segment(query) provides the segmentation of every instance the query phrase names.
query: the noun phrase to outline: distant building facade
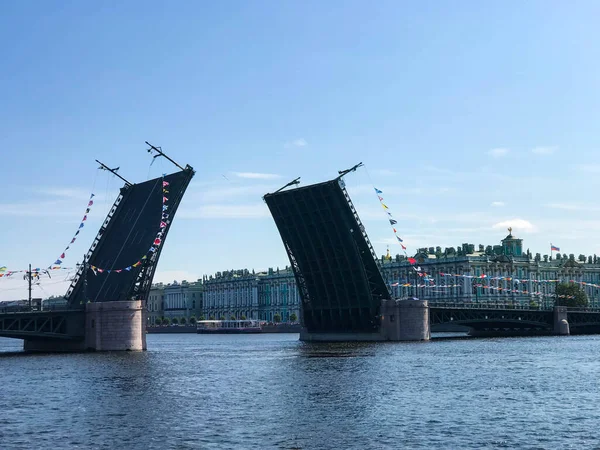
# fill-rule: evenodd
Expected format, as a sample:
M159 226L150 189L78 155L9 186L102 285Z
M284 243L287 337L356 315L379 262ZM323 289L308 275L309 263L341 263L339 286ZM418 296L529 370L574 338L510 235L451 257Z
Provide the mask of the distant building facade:
M414 257L416 263L412 264L402 255L390 256L389 252L379 260L381 272L390 289L393 298L416 297L434 302L510 302L526 305L543 302L552 302L556 283L537 283L533 280L573 280L581 283L592 306L600 307L600 289L587 284L600 285L600 257L579 255L535 255L523 250L523 240L513 236L511 229L499 245L490 246L463 244L456 248L431 247L418 249ZM246 269L218 272L194 283L153 284L148 301L150 324L163 317L177 318L194 316L198 319L240 318L244 317L271 322L277 314L283 322L290 321L294 314L299 321L301 303L293 272L288 267L259 273ZM427 283L415 270L418 266L423 274L427 274ZM531 293L540 292L542 296Z
M164 291L165 285L162 283L157 283L152 285L147 301L148 317L148 321L151 326L157 324L157 320L163 321L162 320L164 317Z
M166 318L179 320L183 318L187 321L192 317L198 319L202 313L203 303L203 284L201 279L195 282L188 282L185 280L180 283L176 281L168 284L158 283L153 285L149 293L147 304L148 312L148 319L150 324L156 324L158 319Z
M212 318L217 319L234 317L239 318L243 317L272 322L277 314L283 322L291 321L294 317L298 320L300 312L300 300L292 271L287 268L283 270L276 270L270 269L266 272L257 273L251 272L246 269L232 271L220 272L204 280L204 305L203 314L207 319Z
M432 301L451 302L455 301L506 302L513 302L525 305L531 302L554 302L550 296L555 292L556 283L536 283L535 280L548 280L575 281L581 283L587 295L591 305L600 306L600 289L586 284L600 284L600 258L595 256L556 254L554 258L550 255L531 254L529 250L523 251L523 240L513 236L510 228L509 233L498 245L490 246L463 244L457 248L450 247L443 250L439 247L421 248L414 256L417 264L411 265L404 256L397 255L392 259L389 255L381 258L381 270L392 292L392 296L398 298L412 296ZM418 267L430 277L432 288L426 288L423 280L413 268ZM532 295L534 291L543 295ZM412 284L403 288L402 284ZM498 278L511 278L506 280Z

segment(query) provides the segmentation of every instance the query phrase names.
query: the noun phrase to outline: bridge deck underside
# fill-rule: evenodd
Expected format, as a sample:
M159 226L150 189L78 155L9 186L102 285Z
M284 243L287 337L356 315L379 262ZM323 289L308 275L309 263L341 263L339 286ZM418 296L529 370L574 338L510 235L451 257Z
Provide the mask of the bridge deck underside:
M85 312L80 310L75 311L47 312L31 312L0 314L0 336L4 337L33 340L38 339L63 340L81 340L84 336L84 330L83 326L85 319Z
M302 302L303 324L309 332L330 333L372 333L378 330L380 323L380 307L382 298L389 298L388 290L371 251L370 244L356 213L337 179L327 182L267 195L264 198L272 214L290 260L299 289Z
M568 311L568 319L571 334L600 334L600 311Z

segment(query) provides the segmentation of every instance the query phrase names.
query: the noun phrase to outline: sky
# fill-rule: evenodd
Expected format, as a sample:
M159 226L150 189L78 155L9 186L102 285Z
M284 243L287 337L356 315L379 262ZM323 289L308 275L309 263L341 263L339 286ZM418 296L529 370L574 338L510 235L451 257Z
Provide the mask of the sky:
M533 253L549 253L551 242L569 254L600 254L600 207L596 200L600 185L600 136L597 132L600 109L600 42L597 38L598 2L346 1L100 2L26 1L0 2L0 178L3 185L1 203L0 264L14 271L32 266L46 267L60 255L76 231L91 192L96 199L85 226L65 258L64 266L73 267L86 251L123 183L97 166L95 159L120 168L119 174L136 183L175 169L163 159L151 164L144 140L159 146L182 165L189 164L197 171L171 227L154 281L193 280L225 269L282 267L290 264L262 196L300 176L303 185L334 178L338 171L363 161L364 166L344 179L377 253L401 251L372 187L380 189L410 253L421 247L496 244L506 235L508 225ZM0 279L0 300L26 297L25 281ZM63 294L67 288L66 273L36 286L34 295Z

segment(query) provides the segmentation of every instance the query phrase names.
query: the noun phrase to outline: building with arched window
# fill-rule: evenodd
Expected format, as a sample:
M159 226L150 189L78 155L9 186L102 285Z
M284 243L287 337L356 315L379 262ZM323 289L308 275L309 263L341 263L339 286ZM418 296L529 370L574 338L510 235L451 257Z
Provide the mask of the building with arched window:
M282 270L276 270L270 269L265 272L256 273L247 269L219 272L204 279L204 305L203 314L207 319L212 318L217 319L234 317L239 319L243 317L273 322L278 315L282 322L293 321L299 317L300 301L293 274L290 268Z

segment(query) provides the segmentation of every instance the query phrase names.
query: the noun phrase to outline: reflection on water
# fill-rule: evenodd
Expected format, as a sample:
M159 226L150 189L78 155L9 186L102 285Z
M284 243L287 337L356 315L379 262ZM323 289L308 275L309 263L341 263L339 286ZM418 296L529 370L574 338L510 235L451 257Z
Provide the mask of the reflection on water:
M593 448L597 445L596 432L598 392L596 355L600 349L600 338L594 336L460 340L446 340L424 343L315 344L298 342L298 335L164 335L148 335L149 352L54 355L15 355L0 357L0 440L2 448L250 448L374 448ZM19 351L20 341L0 339L0 352Z

